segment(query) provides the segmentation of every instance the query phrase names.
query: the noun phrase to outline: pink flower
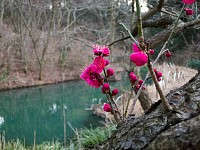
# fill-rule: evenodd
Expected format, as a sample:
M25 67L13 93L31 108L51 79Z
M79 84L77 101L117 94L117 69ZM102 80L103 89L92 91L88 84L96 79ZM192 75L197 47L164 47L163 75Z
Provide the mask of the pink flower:
M107 71L107 76L109 77L113 75L114 74L114 70L111 68L110 67Z
M103 107L103 110L107 112L111 112L112 109L110 105L111 104L105 103Z
M195 12L191 9L187 8L184 9L186 13L186 15L193 15L194 13Z
M136 83L134 82L137 81L137 76L133 73L135 72L131 72L129 75L130 80L132 83Z
M146 54L142 52L135 52L137 53L132 53L130 56L131 61L137 65L135 66L142 66L146 64L148 60L148 58Z
M104 58L100 56L99 56L95 58L93 62L93 64L96 68L96 72L99 73L100 73L104 70L103 69L105 66L106 65L105 62Z
M109 90L110 89L110 85L108 83L104 83L103 86L104 90Z
M142 85L143 81L144 82L141 78L138 82L139 85Z
M98 45L94 45L93 48L94 55L101 56L106 56L104 57L109 56L110 52L109 48L107 46L103 46L103 47Z
M133 52L141 52L141 49L136 45L138 44L134 43L133 42L132 47Z
M155 69L154 70L155 74L158 81L161 81L162 77L162 72L158 71Z
M118 94L119 90L116 88L112 90L112 96L114 96Z
M105 66L106 66L110 63L109 60L104 60L105 62Z
M140 85L138 84L135 86L136 90L139 90L140 89Z
M195 0L182 0L182 2L186 4L190 4L194 3Z
M110 55L110 51L108 47L106 46L105 45L102 49L103 53L103 56L109 56Z
M92 87L99 88L101 85L101 77L96 71L96 67L92 64L88 66L84 69L84 70L80 76L81 79L85 81L86 81L86 83Z
M149 52L150 55L153 55L155 51L152 49L150 49Z
M167 57L171 57L172 55L170 51L166 51L165 56Z
M100 56L102 54L102 50L100 46L98 45L94 45L93 48L94 55Z
M158 78L162 77L162 72L158 71L156 73L156 77Z

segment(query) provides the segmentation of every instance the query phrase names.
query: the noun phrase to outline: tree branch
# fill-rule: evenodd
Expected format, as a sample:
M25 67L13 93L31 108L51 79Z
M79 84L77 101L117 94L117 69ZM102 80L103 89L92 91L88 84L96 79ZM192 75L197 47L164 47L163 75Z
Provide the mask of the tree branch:
M152 20L148 21L144 21L143 24L143 28L152 27L159 28L157 27L162 27L166 28L165 27L172 24L173 23L173 19L171 17L167 17L165 16L161 18L153 21ZM116 40L109 44L107 45L110 46L111 46L118 42L125 40L130 38L130 36L125 36L127 37L124 37L120 39ZM138 30L137 26L131 34L133 35L133 37L137 36Z
M154 48L160 44L166 41L168 38L171 32L171 27L170 27L165 30L161 32L160 32L153 37L152 37L146 41L149 43L150 43L150 48ZM184 29L191 27L195 25L200 24L200 19L196 19L194 20L186 23L182 23L177 26L174 32L174 34L175 34L183 30Z

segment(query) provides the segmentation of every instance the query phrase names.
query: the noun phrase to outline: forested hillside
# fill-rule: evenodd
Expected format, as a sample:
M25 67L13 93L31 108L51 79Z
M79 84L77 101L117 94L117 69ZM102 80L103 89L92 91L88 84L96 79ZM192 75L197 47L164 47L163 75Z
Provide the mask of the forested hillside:
M2 0L0 3L0 41L1 45L0 50L0 89L5 89L49 83L62 82L60 81L79 79L80 71L92 58L90 53L94 44L109 45L111 50L111 59L113 63L121 63L125 64L124 59L131 50L131 43L125 30L119 25L119 21L123 22L128 28L132 30L133 35L137 37L137 29L135 28L135 16L131 13L135 11L130 0L118 0L114 1L106 0L33 0ZM186 26L178 32L169 45L174 57L169 60L179 65L190 66L194 68L198 68L200 64L199 28L198 23L192 22L191 25ZM157 54L159 47L165 40L159 37L166 37L158 33L167 31L181 8L181 2L175 1L171 1L163 7L161 13L156 13L155 9L158 1L153 0L149 0L147 4L143 4L142 11L144 15L148 10L154 10L154 15L145 20L143 26L145 29L145 36L155 49ZM194 16L186 17L184 14L181 18L180 23L188 23L195 18L198 22L197 11ZM123 38L127 39L112 43L115 41ZM161 62L166 60L162 57ZM195 3L198 7L199 2Z

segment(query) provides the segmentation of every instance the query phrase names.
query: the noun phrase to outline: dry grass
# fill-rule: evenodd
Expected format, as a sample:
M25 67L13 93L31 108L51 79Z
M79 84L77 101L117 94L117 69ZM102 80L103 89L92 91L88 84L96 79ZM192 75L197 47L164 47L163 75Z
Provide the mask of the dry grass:
M159 82L165 94L169 93L171 89L172 90L178 88L182 86L190 80L197 72L196 70L185 67L179 66L171 65L164 63L164 64L156 66L157 70L161 71L163 73L163 77L161 81ZM159 96L155 89L154 85L152 86L147 86L147 90L152 100L157 101L159 98Z

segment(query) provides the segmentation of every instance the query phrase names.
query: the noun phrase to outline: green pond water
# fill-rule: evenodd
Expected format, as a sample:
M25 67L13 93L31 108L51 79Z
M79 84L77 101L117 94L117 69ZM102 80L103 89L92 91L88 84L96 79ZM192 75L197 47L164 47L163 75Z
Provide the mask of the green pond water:
M36 133L36 144L39 144L45 141L50 141L57 140L63 143L64 135L63 131L64 123L63 112L63 108L65 108L66 116L66 130L67 140L73 137L74 133L67 123L68 121L72 126L74 128L79 128L88 127L92 126L94 128L101 125L99 122L102 119L92 114L94 113L85 109L94 103L98 103L100 101L105 101L106 99L105 95L101 94L101 89L97 89L89 87L84 82L80 81L73 81L59 84L49 85L31 88L20 89L0 92L0 134L5 133L6 141L19 139L27 145L33 145L34 137L34 130ZM113 86L124 86L120 83L112 83Z

